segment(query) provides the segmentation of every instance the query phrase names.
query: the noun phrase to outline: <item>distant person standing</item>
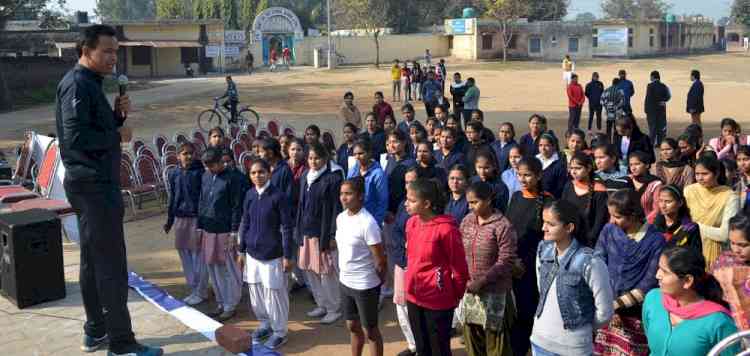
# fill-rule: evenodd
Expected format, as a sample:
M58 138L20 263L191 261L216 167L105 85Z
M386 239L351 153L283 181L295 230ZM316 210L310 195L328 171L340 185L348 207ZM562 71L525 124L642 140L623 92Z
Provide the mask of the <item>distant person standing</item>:
M597 131L600 131L602 127L602 109L601 98L604 91L604 85L599 79L599 74L595 71L592 75L592 79L586 86L585 91L585 95L589 103L589 112L588 131L591 132L594 117L596 116L596 125Z
M460 118L464 107L463 98L466 92L467 88L467 82L463 81L460 73L456 72L453 76L453 82L449 90L451 94L453 103L454 113L456 115ZM468 122L468 118L464 121Z
M570 85L573 73L574 73L575 69L575 64L572 60L570 56L571 55L566 55L562 61L563 77L566 86Z
M291 64L291 52L290 48L286 47L284 47L282 51L283 64L287 66L290 66Z
M697 70L691 70L691 80L693 83L689 91L687 98L687 112L691 115L692 123L695 124L701 125L701 114L705 111L704 104L704 87L700 78L702 74Z
M667 103L671 98L671 93L668 87L660 81L660 73L657 71L652 71L650 77L651 81L648 85L645 101L645 110L649 127L649 135L652 139L655 147L659 147L662 141L667 136L666 107Z
M392 102L401 101L401 85L400 81L401 77L401 70L399 60L395 59L391 68L392 92Z
M401 82L402 92L404 96L404 101L408 102L412 100L411 85L410 86L411 76L411 71L408 67L408 62L404 62L400 71L400 75Z
M362 122L360 110L358 108L353 102L354 96L352 92L346 92L344 96L344 101L341 107L340 106L339 116L345 124L350 123L356 126L359 131L362 127Z
M604 91L601 98L601 104L606 111L606 134L608 142L612 142L613 137L612 136L615 120L622 114L624 102L624 95L619 86L620 78L614 78L611 86Z
M445 82L447 78L447 70L444 59L440 59L437 69L440 75L441 86L442 86L444 93L445 83Z
M425 52L424 59L426 63L427 66L431 65L432 57L432 56L429 49L426 49Z
M622 110L627 114L632 114L631 99L635 94L635 89L633 83L627 79L627 72L624 70L619 70L619 78L620 80L618 85L619 89L623 91L623 105Z
M584 103L586 99L583 88L578 82L578 75L574 73L571 76L571 81L567 88L569 112L568 131L579 128L582 109Z
M468 78L466 85L466 91L462 99L464 108L462 113L464 120L464 125L470 121L472 112L479 109L480 92L477 86L474 78Z
M439 98L443 96L441 95L442 89L440 84L435 78L435 72L427 72L427 80L423 83L422 88L422 98L426 111L427 117L434 117L434 111L435 107L439 104Z
M270 62L270 70L273 71L276 69L276 66L278 58L278 53L275 47L273 49L272 47L269 54Z

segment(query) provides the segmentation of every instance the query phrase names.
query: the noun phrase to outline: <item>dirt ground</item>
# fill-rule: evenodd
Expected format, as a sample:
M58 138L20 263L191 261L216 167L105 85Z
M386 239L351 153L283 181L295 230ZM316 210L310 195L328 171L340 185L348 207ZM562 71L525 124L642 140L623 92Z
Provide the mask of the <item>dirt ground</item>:
M611 81L619 69L627 70L637 89L632 104L644 131L648 129L642 111L646 85L651 70L659 70L665 83L671 87L673 98L668 107L669 136L677 136L690 120L684 109L689 84L690 69L701 69L706 90L705 98L707 110L704 119L707 136L719 134L718 121L724 117L732 117L745 126L750 125L746 109L750 94L750 57L737 54L700 56L618 61L594 61L577 63L578 72L585 84L593 71L599 72L605 82ZM362 112L368 111L375 91L382 90L390 102L390 83L388 67L378 70L367 67L343 68L332 72L307 68L294 68L289 72L235 76L243 105L252 105L261 115L263 120L276 119L293 125L299 132L312 122L339 135L342 125L336 114L344 92L353 91L356 103ZM567 105L560 67L556 63L514 62L509 64L495 63L456 63L448 59L448 73L459 71L466 77L475 77L482 94L480 106L486 113L486 123L494 129L501 121L514 122L520 137L526 130L527 120L531 113L543 113L550 119L552 128L559 132L567 123ZM171 135L177 130L194 129L197 113L211 106L211 97L222 95L225 85L222 77L157 81L158 87L130 93L136 108L127 121L138 137L150 138L156 131ZM126 224L126 230L143 229L128 244L129 263L131 268L165 288L177 298L186 294L178 257L172 246L171 238L157 232L165 217L157 216ZM290 321L290 341L281 351L289 355L323 355L348 353L348 334L341 322L334 326L323 326L303 315L313 307L308 292L293 294ZM21 141L23 132L30 129L40 133L54 132L54 107L44 106L0 115L0 148L7 149ZM405 348L392 303L387 303L381 314L381 326L386 343L385 355L394 355ZM257 325L245 306L232 322L248 330ZM462 346L454 338L453 345L457 355L464 355ZM425 119L421 103L417 102L418 119ZM205 310L214 305L207 304L200 307Z

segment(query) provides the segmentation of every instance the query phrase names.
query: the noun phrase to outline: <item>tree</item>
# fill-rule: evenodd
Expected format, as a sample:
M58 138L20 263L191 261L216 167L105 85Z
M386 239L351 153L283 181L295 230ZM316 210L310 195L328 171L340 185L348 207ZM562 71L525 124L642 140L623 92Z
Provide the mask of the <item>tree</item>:
M383 28L387 26L389 18L388 13L388 2L381 0L339 0L337 3L336 12L337 24L341 24L353 28L365 30L368 34L372 35L376 51L375 66L379 68L380 56L380 45L379 41Z
M239 14L240 24L243 30L249 31L252 25L256 15L257 0L241 0L240 5L240 9Z
M597 19L595 15L593 13L589 12L583 12L585 13L580 13L576 16L575 21L580 22L591 22L596 20Z
M154 0L97 0L95 12L98 17L105 21L136 20L150 20L155 18L156 14L156 6Z
M529 9L527 16L530 21L548 21L559 20L566 16L568 7L570 3L570 0L527 0L526 2Z
M184 10L184 1L180 0L156 0L156 17L160 19L173 19L186 18Z
M515 29L520 18L528 15L528 3L524 0L485 0L485 4L487 9L486 15L499 21L500 25L501 42L503 49L503 62L507 61L507 50L513 38Z
M235 0L221 0L221 13L220 17L222 18L227 29L239 29L239 15L237 7Z
M750 0L734 0L732 7L731 16L732 20L736 23L745 25L746 26L750 26Z
M615 18L631 20L654 19L659 19L664 17L672 6L664 0L603 0L602 7L605 17L610 18Z
M255 15L256 17L262 12L270 7L269 2L268 0L259 0L258 5L257 3Z
M212 19L221 18L222 6L221 0L195 0L193 3L193 18L198 19Z

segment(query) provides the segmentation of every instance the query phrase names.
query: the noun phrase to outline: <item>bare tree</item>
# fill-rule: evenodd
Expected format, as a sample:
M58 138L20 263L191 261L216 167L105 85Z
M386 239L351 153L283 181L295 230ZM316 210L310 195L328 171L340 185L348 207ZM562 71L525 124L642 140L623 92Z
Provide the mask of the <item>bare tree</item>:
M516 27L520 18L527 16L528 12L528 3L524 0L485 0L485 4L487 9L486 15L499 21L503 52L503 62L507 61L507 51L512 41Z
M363 30L368 34L372 36L376 51L375 66L379 68L380 60L380 37L384 28L389 24L388 7L389 2L381 0L338 0L336 3L336 11L335 15L337 24L351 27L353 29L358 29Z

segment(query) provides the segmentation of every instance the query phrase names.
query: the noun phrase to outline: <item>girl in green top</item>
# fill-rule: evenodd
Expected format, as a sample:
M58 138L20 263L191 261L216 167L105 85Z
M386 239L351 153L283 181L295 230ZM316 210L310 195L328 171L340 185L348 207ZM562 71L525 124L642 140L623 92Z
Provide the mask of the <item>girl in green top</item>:
M672 247L665 250L660 257L658 270L656 276L660 287L648 293L644 302L642 319L651 355L661 356L674 355L706 355L715 344L738 331L722 298L722 291L716 279L705 272L705 259L699 251L684 247ZM722 355L736 355L740 350L736 347L727 350Z

